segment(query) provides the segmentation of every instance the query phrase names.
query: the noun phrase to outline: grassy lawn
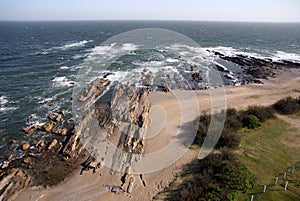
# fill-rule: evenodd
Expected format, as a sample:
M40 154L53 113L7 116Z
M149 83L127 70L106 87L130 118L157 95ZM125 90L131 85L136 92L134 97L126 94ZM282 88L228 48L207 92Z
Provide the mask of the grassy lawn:
M292 126L287 122L279 118L275 118L267 121L259 128L250 130L248 129L243 129L238 132L242 136L242 140L240 148L236 150L236 154L241 163L243 163L250 171L256 175L257 179L257 185L250 191L246 194L240 196L237 200L246 201L250 201L251 195L254 195L254 201L300 201L300 129ZM165 200L169 192L179 187L185 175L183 171L181 176L176 179L169 188L158 194L154 200ZM282 178L284 173L293 167L295 165L297 171L293 174L289 173L285 179ZM300 113L288 116L293 120L300 120ZM289 182L287 191L284 191L284 185L287 180ZM280 178L276 186L274 185L276 176ZM262 193L264 185L267 185L267 189L266 193ZM196 145L193 149L199 149Z
M300 179L300 167L297 169L296 174L292 174L288 176L290 190L284 191L283 189L284 181L280 179L278 185L274 186L276 176L281 178L284 172L293 165L300 161L299 155L300 151L299 146L295 147L288 146L281 141L287 137L291 138L295 133L300 135L300 131L292 127L286 122L277 118L268 121L261 126L263 127L253 130L246 129L239 131L242 136L242 140L239 157L239 160L248 167L250 171L256 175L258 180L258 185L246 196L242 196L240 200L250 200L250 195L256 195L254 200L283 201L281 200L287 201L300 200L300 187L297 183ZM262 195L263 185L268 185L267 192Z

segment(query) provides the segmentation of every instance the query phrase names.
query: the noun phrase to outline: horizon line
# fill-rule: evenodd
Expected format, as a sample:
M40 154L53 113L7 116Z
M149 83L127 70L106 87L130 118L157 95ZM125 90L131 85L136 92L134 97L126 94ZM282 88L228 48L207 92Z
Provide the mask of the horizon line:
M143 22L141 21L148 22L160 22L158 21L165 22L217 22L242 23L300 23L300 21L265 21L237 20L200 20L180 19L174 19L176 20L170 19L50 19L32 20L12 19L0 19L0 22L94 22L99 21L97 22L106 21L138 21Z

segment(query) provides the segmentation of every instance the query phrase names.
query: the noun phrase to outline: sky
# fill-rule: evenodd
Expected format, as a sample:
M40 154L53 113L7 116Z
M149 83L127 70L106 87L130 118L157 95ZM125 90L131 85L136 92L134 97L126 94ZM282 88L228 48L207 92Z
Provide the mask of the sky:
M266 22L300 22L300 0L0 0L0 20L34 21L49 20L185 20L208 21L243 21Z

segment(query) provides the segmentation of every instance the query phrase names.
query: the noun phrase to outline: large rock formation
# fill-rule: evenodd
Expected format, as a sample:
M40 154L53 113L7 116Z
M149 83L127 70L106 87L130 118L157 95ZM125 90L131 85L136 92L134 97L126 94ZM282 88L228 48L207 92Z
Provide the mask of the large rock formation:
M27 187L30 181L29 177L21 170L19 169L15 169L15 168L4 172L0 172L0 179L1 177L0 186L0 190L1 188L0 195L0 200L5 201L9 201L14 199L19 192L23 189Z
M97 138L97 136L89 136L89 132L93 135L104 135L107 140L114 144L117 148L126 152L125 156L117 151L113 155L113 164L111 164L113 168L122 171L126 170L125 164L138 158L132 154L141 154L143 151L143 140L148 122L148 115L150 107L148 100L149 93L153 84L153 77L151 72L144 72L141 77L141 82L148 85L142 88L138 88L135 84L123 83L119 83L115 88L110 99L105 102L94 102L100 96L108 82L110 82L103 78L97 79L77 94L74 97L78 107L79 112L82 116L82 118L78 120L73 133L67 141L63 149L63 154L65 155L65 159L77 157L84 148L83 144L92 143L96 143L97 140L89 142L83 140L79 141L80 137L91 138ZM97 152L97 144L90 149L88 148L90 152ZM96 130L91 131L93 124L99 125L99 128L95 128ZM97 156L98 159L107 157L105 155Z

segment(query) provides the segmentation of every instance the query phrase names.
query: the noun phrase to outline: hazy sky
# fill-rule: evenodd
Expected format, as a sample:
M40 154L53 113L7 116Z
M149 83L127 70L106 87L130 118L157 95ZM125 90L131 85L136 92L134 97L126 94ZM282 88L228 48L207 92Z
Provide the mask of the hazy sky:
M287 21L300 22L300 0L0 0L0 20L203 20L226 21Z

